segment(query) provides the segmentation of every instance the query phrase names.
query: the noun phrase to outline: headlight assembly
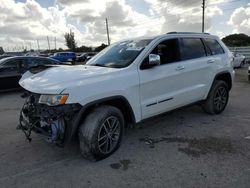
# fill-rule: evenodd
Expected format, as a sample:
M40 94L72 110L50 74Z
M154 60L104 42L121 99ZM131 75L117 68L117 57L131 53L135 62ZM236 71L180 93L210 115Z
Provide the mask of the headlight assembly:
M65 104L68 98L68 95L63 94L61 95L41 95L39 99L39 103L42 104L46 104L50 106L62 105Z

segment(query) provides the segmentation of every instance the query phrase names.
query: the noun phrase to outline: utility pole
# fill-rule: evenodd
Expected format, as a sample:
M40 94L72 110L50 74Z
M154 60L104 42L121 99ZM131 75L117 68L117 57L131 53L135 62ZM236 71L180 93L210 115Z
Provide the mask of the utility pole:
M204 25L205 11L205 0L202 0L202 33L204 33Z
M50 46L49 37L47 36L48 46L50 52Z
M54 40L55 44L55 51L56 49L56 44L57 40L56 42L56 36Z
M106 27L107 33L108 45L110 45L110 39L109 32L108 19L106 17Z
M72 30L70 29L70 38L71 40L70 41L71 45L70 43L71 49L72 51L73 49L73 39L72 41L73 38L71 36L74 36L72 34Z
M37 44L38 50L40 53L40 48L39 41L37 38Z

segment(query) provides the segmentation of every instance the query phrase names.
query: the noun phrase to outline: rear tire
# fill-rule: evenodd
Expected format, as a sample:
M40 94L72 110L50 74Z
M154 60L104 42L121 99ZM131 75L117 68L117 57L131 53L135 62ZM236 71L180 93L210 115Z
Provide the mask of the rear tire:
M209 114L218 114L224 111L225 108L228 102L229 95L229 91L228 86L225 81L220 80L216 80L213 84L211 89L206 100L204 102L202 106L204 111L208 113Z
M112 106L100 106L92 111L86 118L80 126L79 130L79 134L80 148L82 156L87 159L93 161L97 161L105 158L109 156L117 150L120 146L123 134L124 126L124 118L120 110Z

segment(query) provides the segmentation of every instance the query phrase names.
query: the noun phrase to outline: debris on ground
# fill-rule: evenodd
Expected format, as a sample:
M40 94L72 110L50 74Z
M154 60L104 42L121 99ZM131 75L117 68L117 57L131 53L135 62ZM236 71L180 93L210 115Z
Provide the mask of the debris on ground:
M127 170L129 168L129 164L132 162L129 160L120 160L119 163L116 163L110 164L110 167L114 169L120 169L121 168L123 170Z

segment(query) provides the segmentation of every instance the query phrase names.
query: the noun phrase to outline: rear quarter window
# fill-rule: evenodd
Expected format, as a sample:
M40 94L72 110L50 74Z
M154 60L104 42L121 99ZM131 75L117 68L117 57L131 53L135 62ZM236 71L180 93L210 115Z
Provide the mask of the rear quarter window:
M211 54L212 55L222 54L225 53L223 48L222 47L216 39L212 39L207 38L203 39L203 40L205 44L209 49L210 50L210 54L209 55Z

